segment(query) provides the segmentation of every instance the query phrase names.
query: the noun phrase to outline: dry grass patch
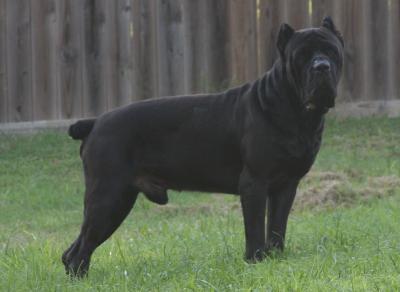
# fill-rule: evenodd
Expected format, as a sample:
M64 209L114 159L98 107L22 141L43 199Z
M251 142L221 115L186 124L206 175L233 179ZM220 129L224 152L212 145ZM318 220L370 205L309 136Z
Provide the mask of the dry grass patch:
M359 179L360 176L354 173L318 172L311 172L304 180L301 185L296 198L294 209L325 208L331 208L339 206L350 206L360 202L368 201L374 198L381 198L393 195L396 190L400 188L400 178L396 176L369 177L362 180Z

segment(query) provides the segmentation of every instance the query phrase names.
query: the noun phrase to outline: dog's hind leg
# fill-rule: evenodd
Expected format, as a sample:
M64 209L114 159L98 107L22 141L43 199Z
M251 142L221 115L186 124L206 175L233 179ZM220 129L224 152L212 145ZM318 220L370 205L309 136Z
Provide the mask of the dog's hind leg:
M137 198L138 192L132 185L120 178L108 178L103 180L97 179L90 181L87 185L85 197L84 219L79 236L76 240L64 253L62 257L67 273L77 276L82 276L86 274L88 270L91 256L96 248L112 235L129 213L133 206Z

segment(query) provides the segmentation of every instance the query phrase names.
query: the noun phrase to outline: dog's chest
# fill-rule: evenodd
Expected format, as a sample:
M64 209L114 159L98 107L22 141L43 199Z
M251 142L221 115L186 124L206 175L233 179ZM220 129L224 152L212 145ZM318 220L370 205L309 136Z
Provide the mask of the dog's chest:
M314 162L320 148L321 142L321 136L317 134L313 135L297 135L285 138L280 146L283 153L281 157L280 165L284 167L285 171L292 175L300 177L304 176L309 170Z

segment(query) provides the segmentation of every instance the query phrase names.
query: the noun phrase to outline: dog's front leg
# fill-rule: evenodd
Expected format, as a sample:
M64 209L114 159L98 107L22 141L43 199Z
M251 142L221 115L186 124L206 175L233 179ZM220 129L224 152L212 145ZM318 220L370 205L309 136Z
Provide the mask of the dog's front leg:
M267 233L266 252L267 254L274 250L283 250L284 246L284 242L288 218L291 207L294 200L299 181L296 180L287 182L283 185L276 186L272 186L270 190L268 201L268 212Z
M241 178L240 187L240 196L244 220L245 230L246 250L245 257L247 261L252 262L261 261L265 256L265 217L266 213L267 191L266 184L252 177L246 173L244 173Z

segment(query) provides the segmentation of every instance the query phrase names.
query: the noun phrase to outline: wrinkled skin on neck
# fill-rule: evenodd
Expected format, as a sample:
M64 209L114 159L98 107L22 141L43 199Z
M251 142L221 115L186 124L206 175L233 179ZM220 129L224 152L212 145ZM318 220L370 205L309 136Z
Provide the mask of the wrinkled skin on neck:
M307 111L297 93L295 88L288 79L283 66L281 60L277 60L272 68L259 80L258 87L258 99L261 107L265 114L265 117L276 127L288 133L295 133L299 131L299 128L308 128L309 131L313 132L318 128L322 127L324 113L316 111Z

